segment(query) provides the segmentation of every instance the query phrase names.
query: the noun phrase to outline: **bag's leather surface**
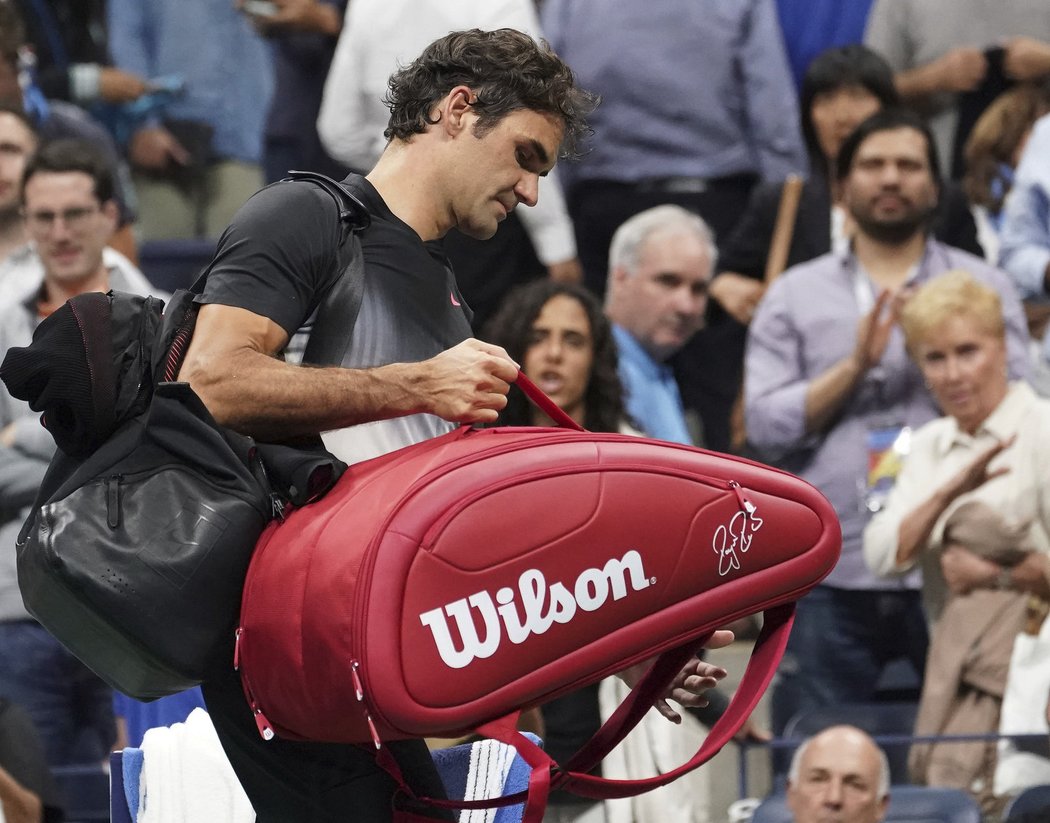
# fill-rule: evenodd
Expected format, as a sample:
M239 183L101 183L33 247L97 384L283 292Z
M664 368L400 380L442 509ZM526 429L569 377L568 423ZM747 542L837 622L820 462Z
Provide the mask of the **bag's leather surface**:
M621 670L624 666L697 640L737 617L793 602L828 573L838 557L842 535L830 504L812 487L787 473L726 456L643 438L540 428L464 429L351 467L327 497L268 527L252 560L244 593L236 661L262 733L313 740L354 742L420 736L452 736Z
M238 593L256 540L270 517L268 495L186 383L159 383L147 414L126 424L67 481L66 486L38 510L17 546L19 583L28 611L112 687L141 699L157 698L198 684L227 643L238 617Z

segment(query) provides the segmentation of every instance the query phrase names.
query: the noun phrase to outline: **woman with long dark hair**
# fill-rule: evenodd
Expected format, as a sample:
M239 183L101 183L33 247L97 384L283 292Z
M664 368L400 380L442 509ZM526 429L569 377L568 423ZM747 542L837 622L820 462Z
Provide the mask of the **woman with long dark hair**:
M625 418L622 387L617 372L617 355L610 324L595 297L582 286L539 278L509 293L483 335L487 341L502 346L532 380L576 421L591 431L613 432L622 430ZM521 391L513 389L508 397L508 403L500 416L500 425L552 425L548 417L529 402Z

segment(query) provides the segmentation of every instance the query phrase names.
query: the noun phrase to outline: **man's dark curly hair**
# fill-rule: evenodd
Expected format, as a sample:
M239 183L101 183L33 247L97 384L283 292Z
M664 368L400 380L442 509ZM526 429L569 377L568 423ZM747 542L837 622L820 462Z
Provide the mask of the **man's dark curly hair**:
M542 278L519 287L508 294L497 313L489 320L482 335L483 339L503 347L516 362L523 363L535 321L548 301L559 295L569 296L580 304L588 318L593 344L593 364L584 396L585 416L583 424L588 430L600 432L616 432L626 417L623 399L623 389L617 371L617 351L610 324L593 294L581 286ZM507 405L500 414L499 425L532 425L532 407L524 393L512 386Z
M564 156L574 156L581 138L589 134L585 119L597 103L595 96L577 86L573 72L550 48L545 41L537 42L528 35L514 29L504 28L493 31L471 30L451 33L431 43L418 58L392 75L384 101L392 113L385 133L386 138L406 140L437 122L430 117L432 107L457 85L466 85L475 93L478 118L474 134L481 138L511 112L526 109L554 115L565 121L565 131L561 151Z
M61 138L44 143L26 164L21 183L21 191L24 199L26 185L33 176L39 173L53 173L80 172L89 176L93 181L94 194L100 203L105 203L115 198L115 182L107 160L95 144L81 139L73 138Z

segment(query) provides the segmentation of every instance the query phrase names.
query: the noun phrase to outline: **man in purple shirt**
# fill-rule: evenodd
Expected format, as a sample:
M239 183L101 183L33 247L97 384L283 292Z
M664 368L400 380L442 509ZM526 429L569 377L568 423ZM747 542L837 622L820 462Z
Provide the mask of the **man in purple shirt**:
M841 148L836 168L844 219L853 224L851 246L790 269L768 289L750 327L745 362L745 413L749 440L770 462L797 474L820 489L835 507L843 529L843 556L828 578L799 604L798 615L773 695L773 727L779 735L793 714L818 705L873 700L882 668L890 661L904 656L922 674L928 637L915 576L882 580L865 568L860 537L870 515L878 509L895 477L898 460L907 450L910 432L939 414L916 369L908 359L895 314L913 287L947 270L963 268L995 288L1002 297L1013 376L1026 376L1028 336L1020 301L1008 276L972 255L932 240L927 229L938 195L936 152L927 126L913 113L887 108L863 122Z

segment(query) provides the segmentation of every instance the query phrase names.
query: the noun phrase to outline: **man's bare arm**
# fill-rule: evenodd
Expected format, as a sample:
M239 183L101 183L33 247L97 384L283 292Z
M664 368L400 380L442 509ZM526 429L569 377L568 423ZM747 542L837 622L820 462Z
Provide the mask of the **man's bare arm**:
M270 319L237 307L210 304L201 307L196 328L178 379L189 382L219 423L260 438L286 438L417 413L431 413L453 422L493 422L506 403L506 394L518 371L503 349L472 338L422 363L393 364L370 369L316 368L287 364L274 356L287 342L287 333Z

